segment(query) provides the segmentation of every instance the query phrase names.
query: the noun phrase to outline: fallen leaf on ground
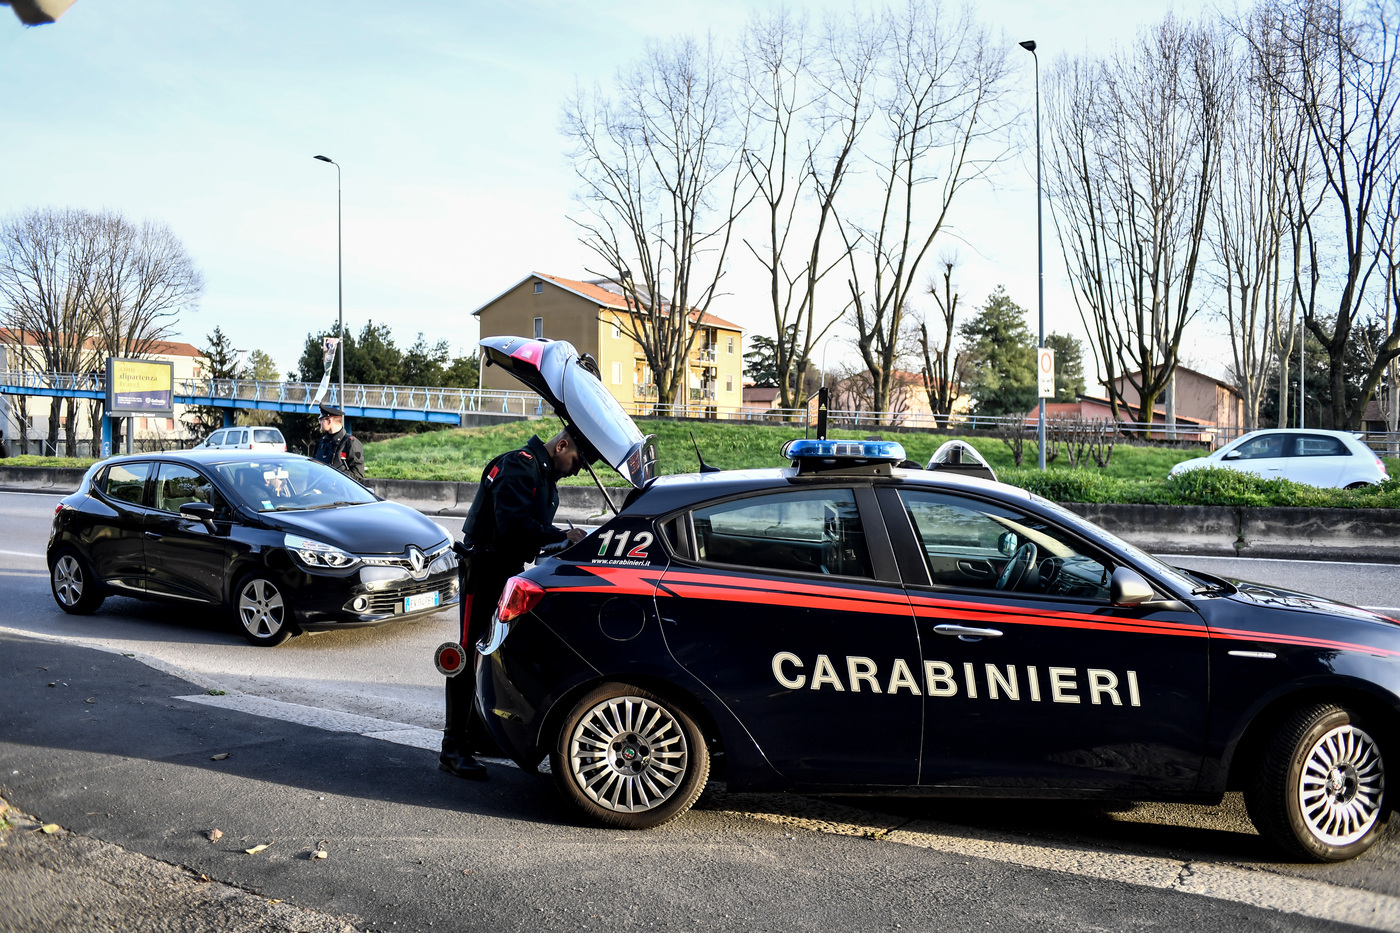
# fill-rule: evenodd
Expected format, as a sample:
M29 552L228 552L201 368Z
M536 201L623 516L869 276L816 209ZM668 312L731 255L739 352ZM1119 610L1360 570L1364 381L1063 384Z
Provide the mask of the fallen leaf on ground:
M230 753L225 752L211 756L210 760L215 761L225 760L225 759L229 758Z
M245 850L246 854L254 855L260 853L268 848L272 843L260 844L249 849Z
M211 881L207 874L201 873L196 881L203 883L207 883Z
M94 704L97 702L95 697L89 697L85 699L85 703L90 704Z
M50 835L54 834L60 831L61 827L57 824L51 823L50 824L46 824L41 827L43 833Z
M328 857L328 852L324 850L316 850L312 855L312 859L324 859Z
M214 828L206 834L210 842L216 842L224 835L218 828Z

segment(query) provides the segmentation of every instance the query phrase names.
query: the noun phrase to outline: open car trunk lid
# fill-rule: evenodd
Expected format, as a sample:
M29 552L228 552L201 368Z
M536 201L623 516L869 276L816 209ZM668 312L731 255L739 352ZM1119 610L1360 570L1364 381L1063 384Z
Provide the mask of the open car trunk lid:
M481 340L485 364L500 366L549 403L568 426L589 461L603 459L635 487L642 488L654 478L657 455L654 435L643 435L615 397L603 386L591 358L581 357L573 345L565 341L499 336Z

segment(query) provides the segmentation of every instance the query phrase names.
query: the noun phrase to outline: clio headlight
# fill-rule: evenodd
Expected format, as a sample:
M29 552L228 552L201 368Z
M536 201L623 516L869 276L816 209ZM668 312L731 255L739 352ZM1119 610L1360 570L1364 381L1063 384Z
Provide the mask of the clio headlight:
M304 565L314 568L327 568L342 569L354 565L358 560L355 556L337 547L321 542L288 533L284 539L284 546L299 558Z

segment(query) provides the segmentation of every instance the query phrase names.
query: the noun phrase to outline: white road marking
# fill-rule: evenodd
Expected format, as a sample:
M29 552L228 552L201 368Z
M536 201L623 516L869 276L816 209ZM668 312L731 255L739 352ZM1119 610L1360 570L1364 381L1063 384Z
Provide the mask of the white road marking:
M812 820L785 813L729 811L738 815L830 834L858 836L1029 868L1181 892L1324 920L1380 930L1400 931L1400 898L1316 881L1226 865L1102 851L1070 845L1027 844L1024 837L989 830L958 827L925 820L870 825L865 821L877 815L850 808L827 807L823 801L824 819ZM833 810L853 822L829 819Z
M270 718L335 732L352 733L397 744L433 751L440 750L443 732L403 723L243 694L208 695L198 694L173 697L177 699L227 710ZM487 762L518 768L515 763L506 759L482 758Z
M1180 559L1201 560L1233 561L1259 563L1286 563L1315 564L1337 566L1377 567L1392 566L1390 561L1357 561L1298 559L1261 558L1242 556L1202 555L1188 554L1154 554L1154 556L1167 562Z
M0 550L0 555L6 555L28 557L38 559L42 559L46 556L41 553L37 553L18 551L4 550Z

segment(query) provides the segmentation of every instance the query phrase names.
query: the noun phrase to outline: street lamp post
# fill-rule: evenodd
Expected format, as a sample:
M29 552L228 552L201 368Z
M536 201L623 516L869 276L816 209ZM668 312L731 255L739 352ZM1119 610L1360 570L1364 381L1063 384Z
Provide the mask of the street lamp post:
M345 404L344 371L345 339L343 315L343 274L341 185L341 168L339 164L325 155L315 155L314 159L335 165L337 169L337 247L338 269L338 335L340 342L338 349L338 405L343 411Z
M1040 110L1037 45L1034 40L1027 40L1019 43L1021 47L1032 53L1035 64L1036 135L1037 165L1037 231L1039 292L1038 297L1039 328L1038 347L1043 349L1045 345L1044 304L1044 278L1041 167ZM1044 397L1040 397L1038 412L1038 468L1043 472L1046 468L1046 405Z

